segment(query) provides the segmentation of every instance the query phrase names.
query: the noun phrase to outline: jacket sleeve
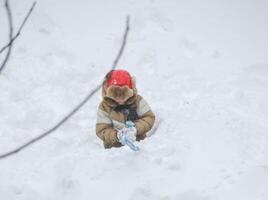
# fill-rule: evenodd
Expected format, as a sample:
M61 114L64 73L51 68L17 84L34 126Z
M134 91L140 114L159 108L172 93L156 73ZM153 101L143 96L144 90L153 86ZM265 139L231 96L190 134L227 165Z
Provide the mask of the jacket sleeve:
M117 130L114 129L112 125L112 122L107 113L104 111L99 107L97 114L96 133L96 134L103 142L105 148L120 147L121 145L117 137Z
M137 139L138 141L143 139L146 137L146 133L153 127L155 120L155 116L147 102L142 98L141 99L137 108L137 113L139 117L139 119L135 121L135 125L137 129Z

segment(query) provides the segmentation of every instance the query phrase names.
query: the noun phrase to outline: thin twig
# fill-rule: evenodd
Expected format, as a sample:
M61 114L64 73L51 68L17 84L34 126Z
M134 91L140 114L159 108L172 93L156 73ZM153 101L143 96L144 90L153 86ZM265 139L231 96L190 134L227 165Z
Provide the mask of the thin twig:
M129 30L129 22L130 18L131 17L127 16L126 21L126 25L125 32L123 38L122 44L117 56L113 63L112 68L113 71L116 67L120 59L125 47L126 43Z
M5 46L1 48L0 53L0 54L3 53L8 47L8 51L6 56L2 64L1 63L0 72L1 73L5 66L9 58L11 51L13 42L18 38L21 33L22 30L28 19L33 11L34 8L36 4L36 2L33 3L31 7L21 24L19 28L19 29L14 37L13 36L13 29L12 18L10 9L9 5L8 0L6 0L5 6L8 13L9 24L10 30L9 32L11 32L12 29L12 34L9 34L9 42Z
M47 136L58 129L61 125L62 125L78 111L82 106L86 104L89 99L102 87L102 84L100 84L97 86L91 91L90 92L71 112L62 119L54 126L47 131L37 137L32 139L24 144L16 148L15 149L1 155L0 154L0 159L2 159L10 156L17 153L36 142ZM122 43L119 51L114 62L113 63L112 69L115 69L118 62L124 50L126 44L129 28L129 17L127 17L126 26Z
M7 0L5 2L5 6L7 13L8 18L9 32L9 41L12 41L13 33L13 23L11 10L9 5L9 1ZM10 56L12 48L12 43L10 43L10 45L8 47L8 51L1 65L0 66L0 74L1 72L5 66Z
M36 2L34 2L31 7L24 19L21 25L20 26L20 27L16 34L12 39L13 40L10 40L8 44L7 44L3 47L1 48L0 53L0 54L14 42L14 40L16 40L19 35L20 35L23 28L32 12L36 4Z
M65 122L81 108L100 88L101 86L100 84L99 86L95 88L95 89L91 91L89 95L77 106L66 116L62 119L53 127L44 133L35 138L34 138L17 148L9 152L2 155L0 155L0 159L7 157L13 154L17 153L23 149L40 140L46 136L50 134L56 130Z

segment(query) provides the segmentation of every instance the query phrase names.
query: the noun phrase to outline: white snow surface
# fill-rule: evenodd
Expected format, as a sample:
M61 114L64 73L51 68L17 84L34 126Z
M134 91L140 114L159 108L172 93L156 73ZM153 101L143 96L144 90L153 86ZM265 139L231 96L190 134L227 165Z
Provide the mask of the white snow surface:
M131 16L129 38L118 68L128 69L136 78L139 93L147 100L161 123L154 135L137 144L141 147L141 152L133 152L127 147L105 150L95 134L96 111L101 98L101 93L96 94L78 113L54 133L15 155L0 161L0 200L86 200L90 199L143 200L268 200L268 19L268 2L264 0L205 0L201 1L185 0L113 0L37 0L37 6L14 46L10 60L0 77L0 154L10 150L47 130L52 127L84 98L91 89L98 85L110 68L120 46L125 26L126 14ZM10 0L16 31L32 2L28 0L18 1ZM0 5L0 48L8 41L8 29L3 0Z

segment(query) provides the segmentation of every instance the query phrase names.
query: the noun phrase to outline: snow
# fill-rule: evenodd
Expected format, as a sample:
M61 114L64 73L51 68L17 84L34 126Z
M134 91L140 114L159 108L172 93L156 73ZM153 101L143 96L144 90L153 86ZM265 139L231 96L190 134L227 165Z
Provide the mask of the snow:
M119 48L124 29L126 14L131 16L129 39L118 67L127 69L136 77L139 93L147 100L161 122L155 134L140 143L141 152L133 152L127 147L108 150L103 149L101 141L95 135L96 110L101 98L100 91L74 116L56 132L14 156L0 160L0 199L17 200L95 199L212 200L268 200L268 37L268 2L263 0L207 1L146 0L142 1L126 0L107 1L67 0L39 0L35 10L26 25L21 36L17 39L7 66L0 76L0 154L10 150L36 136L53 126L85 97L87 93L99 83L110 68ZM11 0L14 20L16 30L32 2L28 0L20 1ZM1 0L0 7L0 46L4 45L8 38L6 14Z

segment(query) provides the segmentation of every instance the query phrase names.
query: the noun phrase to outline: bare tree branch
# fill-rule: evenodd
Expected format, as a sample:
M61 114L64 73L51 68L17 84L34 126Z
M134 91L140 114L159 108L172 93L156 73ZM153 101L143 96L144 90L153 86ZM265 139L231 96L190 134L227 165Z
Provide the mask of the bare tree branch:
M13 40L10 40L8 44L7 44L3 47L1 48L0 53L0 54L14 42L20 34L24 26L32 12L36 4L36 2L34 2L31 7L24 19L21 25L20 26L20 27L16 34L12 39Z
M5 6L7 13L8 18L9 32L9 41L12 41L13 33L13 26L12 15L8 0L5 1ZM12 43L10 43L10 45L8 47L8 51L1 65L0 66L0 74L6 64L8 60L11 53L12 47Z
M131 17L127 16L126 21L126 25L125 32L123 38L122 44L117 56L113 63L111 70L112 68L112 70L115 69L120 59L125 47L126 43L129 30L129 22L130 18Z
M70 113L63 118L54 126L47 131L37 137L32 139L24 144L16 148L15 149L1 155L0 154L0 159L2 159L10 156L19 152L29 146L40 140L55 131L69 119L83 106L87 103L87 102L102 86L101 82L98 86L97 86L92 90L89 93ZM129 30L129 16L127 16L126 25L126 26L122 42L120 49L115 59L111 68L114 69L115 69L119 60L120 59L125 47Z
M5 46L1 48L0 53L0 54L3 53L8 47L8 52L2 64L1 65L0 70L0 74L1 72L5 66L9 58L11 51L13 42L14 42L21 33L22 30L27 21L33 10L36 4L36 2L34 2L28 12L19 28L15 36L13 38L13 28L12 17L10 9L8 0L6 0L5 5L8 14L9 24L9 33L10 31L9 38L9 42Z

